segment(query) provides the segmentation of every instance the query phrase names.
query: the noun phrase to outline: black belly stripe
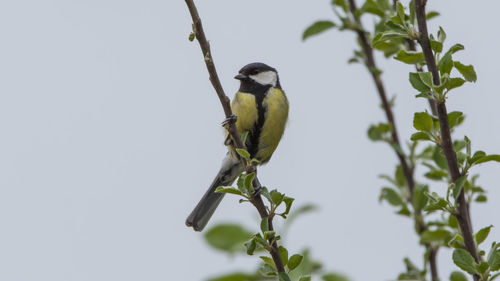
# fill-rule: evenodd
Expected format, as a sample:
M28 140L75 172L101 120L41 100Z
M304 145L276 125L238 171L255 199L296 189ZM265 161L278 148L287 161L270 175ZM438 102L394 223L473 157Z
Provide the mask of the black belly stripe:
M247 149L250 154L251 158L255 157L259 150L259 142L260 136L265 120L265 116L267 109L263 105L263 101L268 91L271 87L271 85L262 85L254 83L242 82L239 91L249 93L254 95L258 113L258 117L252 129L249 133L246 144L247 145Z

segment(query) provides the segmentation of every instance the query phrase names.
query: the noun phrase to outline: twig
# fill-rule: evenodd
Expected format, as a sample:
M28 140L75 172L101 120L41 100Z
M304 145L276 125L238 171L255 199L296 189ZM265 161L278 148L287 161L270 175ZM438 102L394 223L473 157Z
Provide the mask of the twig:
M377 67L374 58L373 50L362 27L362 24L356 12L357 8L354 0L349 0L350 10L358 26L356 32L361 42L362 48L366 58L366 65L374 81L388 122L391 126L391 132L392 130L391 138L392 144L400 148L401 146L392 110L387 98L385 89L379 73L377 73ZM408 184L410 196L410 200L411 202L415 183L413 175L413 171L410 167L401 151L396 150L396 153L401 165L404 174Z
M456 182L461 177L455 153L453 149L452 140L448 121L448 117L445 100L437 100L437 113L440 125L441 139L441 147L447 161L452 182ZM433 83L440 86L440 77L437 65L430 45L426 21L425 4L422 0L415 0L415 7L419 31L420 33L418 41L422 48L428 69L432 73L433 79ZM455 215L458 221L466 249L478 264L480 261L474 241L472 227L467 202L466 202L464 190L462 189L457 199L458 207L458 211ZM474 280L479 280L479 276L474 274Z
M193 31L198 42L201 48L207 70L209 74L209 78L218 96L227 119L232 116L232 111L230 105L230 99L226 96L218 76L212 56L209 43L206 38L203 28L201 20L193 0L185 0L186 3L193 21ZM269 229L273 231L272 221L273 217L270 217L260 195L261 194L255 194L251 202L256 208L262 218L268 218ZM285 272L284 266L280 256L277 244L274 239L269 239L272 248L270 252L278 272ZM235 148L240 148L245 149L245 146L242 142L234 122L229 122L227 129L232 140ZM241 159L247 168L245 172L249 173L253 172L256 173L256 168L252 165L247 165L247 164L244 158ZM254 185L257 191L260 187L260 184L256 176L255 178Z
M383 106L386 117L392 128L392 143L401 148L401 147L391 107L387 100L387 97L384 86L379 74L376 70L378 69L375 62L373 49L370 44L367 38L357 11L355 0L349 0L349 5L351 13L355 20L357 25L356 32L361 43L363 51L366 57L366 65L373 79ZM415 184L414 178L413 167L409 166L405 156L401 151L395 150L409 188L409 197L406 201L412 204ZM429 262L431 270L431 276L433 281L439 280L437 269L437 249L427 243L423 245L429 252ZM424 222L420 218L422 215L420 211L415 210L416 224L417 222L416 229L418 234L422 234L427 228ZM409 48L415 50L415 43L409 39ZM431 111L435 112L435 104L430 102ZM398 0L394 0L394 7L396 7Z

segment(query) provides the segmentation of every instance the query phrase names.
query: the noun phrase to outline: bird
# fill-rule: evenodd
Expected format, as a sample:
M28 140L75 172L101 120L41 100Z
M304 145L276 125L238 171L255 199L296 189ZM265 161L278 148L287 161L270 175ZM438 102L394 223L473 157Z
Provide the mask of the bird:
M284 133L289 111L289 102L281 86L277 70L263 63L256 62L245 65L234 78L240 81L240 86L231 103L231 109L236 118L235 125L239 135L248 132L245 142L246 147L251 157L258 160L259 165L267 163L275 151ZM218 186L230 186L242 172L245 168L234 151L231 143L227 138L225 142L229 150L222 162L220 170L204 195L186 220L186 225L197 231L202 231L212 216L224 196L224 193L214 193Z

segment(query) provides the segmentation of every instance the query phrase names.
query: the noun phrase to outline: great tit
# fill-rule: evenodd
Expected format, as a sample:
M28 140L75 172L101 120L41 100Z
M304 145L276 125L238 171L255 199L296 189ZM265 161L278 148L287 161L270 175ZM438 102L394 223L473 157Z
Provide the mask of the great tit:
M277 70L263 63L252 63L243 67L234 78L240 80L240 87L231 104L231 109L236 118L236 128L240 134L248 132L245 144L251 158L256 158L262 164L268 162L277 147L284 132L288 117L289 105L287 98L281 87ZM223 161L222 166L209 188L186 220L186 225L197 231L202 231L223 198L224 193L215 193L217 186L230 186L245 169L234 152L230 142L226 142L229 151Z

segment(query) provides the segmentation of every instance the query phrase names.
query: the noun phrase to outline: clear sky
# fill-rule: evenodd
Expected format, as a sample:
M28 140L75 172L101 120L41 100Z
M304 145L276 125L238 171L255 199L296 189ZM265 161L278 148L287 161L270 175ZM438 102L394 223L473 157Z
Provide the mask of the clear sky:
M255 265L255 258L231 258L208 248L201 235L184 226L184 220L212 180L224 154L221 107L209 82L198 45L187 40L192 25L184 0L73 0L19 0L0 3L0 275L2 281L72 281L199 280L224 272L224 268L249 269ZM422 252L410 220L394 215L392 207L378 203L378 194L384 182L377 178L380 173L392 173L396 158L386 145L370 142L365 135L368 125L385 120L372 81L363 66L345 64L355 43L353 34L331 31L304 43L300 39L303 29L315 20L334 18L328 1L252 1L216 0L197 2L213 50L213 54L225 91L232 96L239 84L232 78L243 65L258 60L278 69L282 85L290 100L290 120L283 140L270 163L259 170L259 177L264 184L297 198L296 204L314 203L320 206L320 211L297 220L286 239L291 252L310 246L314 257L323 260L327 269L345 273L356 281L394 279L403 268L402 258L408 256L420 264ZM429 25L433 32L440 24L448 33L448 46L459 41L467 50L456 55L464 62L474 64L478 74L478 83L464 86L450 95L448 109L466 112L467 118L454 137L470 136L474 148L500 154L500 127L498 73L498 27L493 23L500 5L498 1L431 1L428 5L444 14ZM426 100L417 99L407 80L409 66L377 57L390 95L397 95L395 112L401 137L406 140L413 131L411 127L413 112L426 109ZM490 203L471 207L475 230L490 224L500 226L500 165L490 164L475 170L481 173L480 184L488 190ZM257 230L256 211L248 205L240 205L235 198L226 197L212 222L241 221L248 227ZM439 251L440 275L444 281L453 268L450 251ZM500 239L500 231L495 227L487 242Z

